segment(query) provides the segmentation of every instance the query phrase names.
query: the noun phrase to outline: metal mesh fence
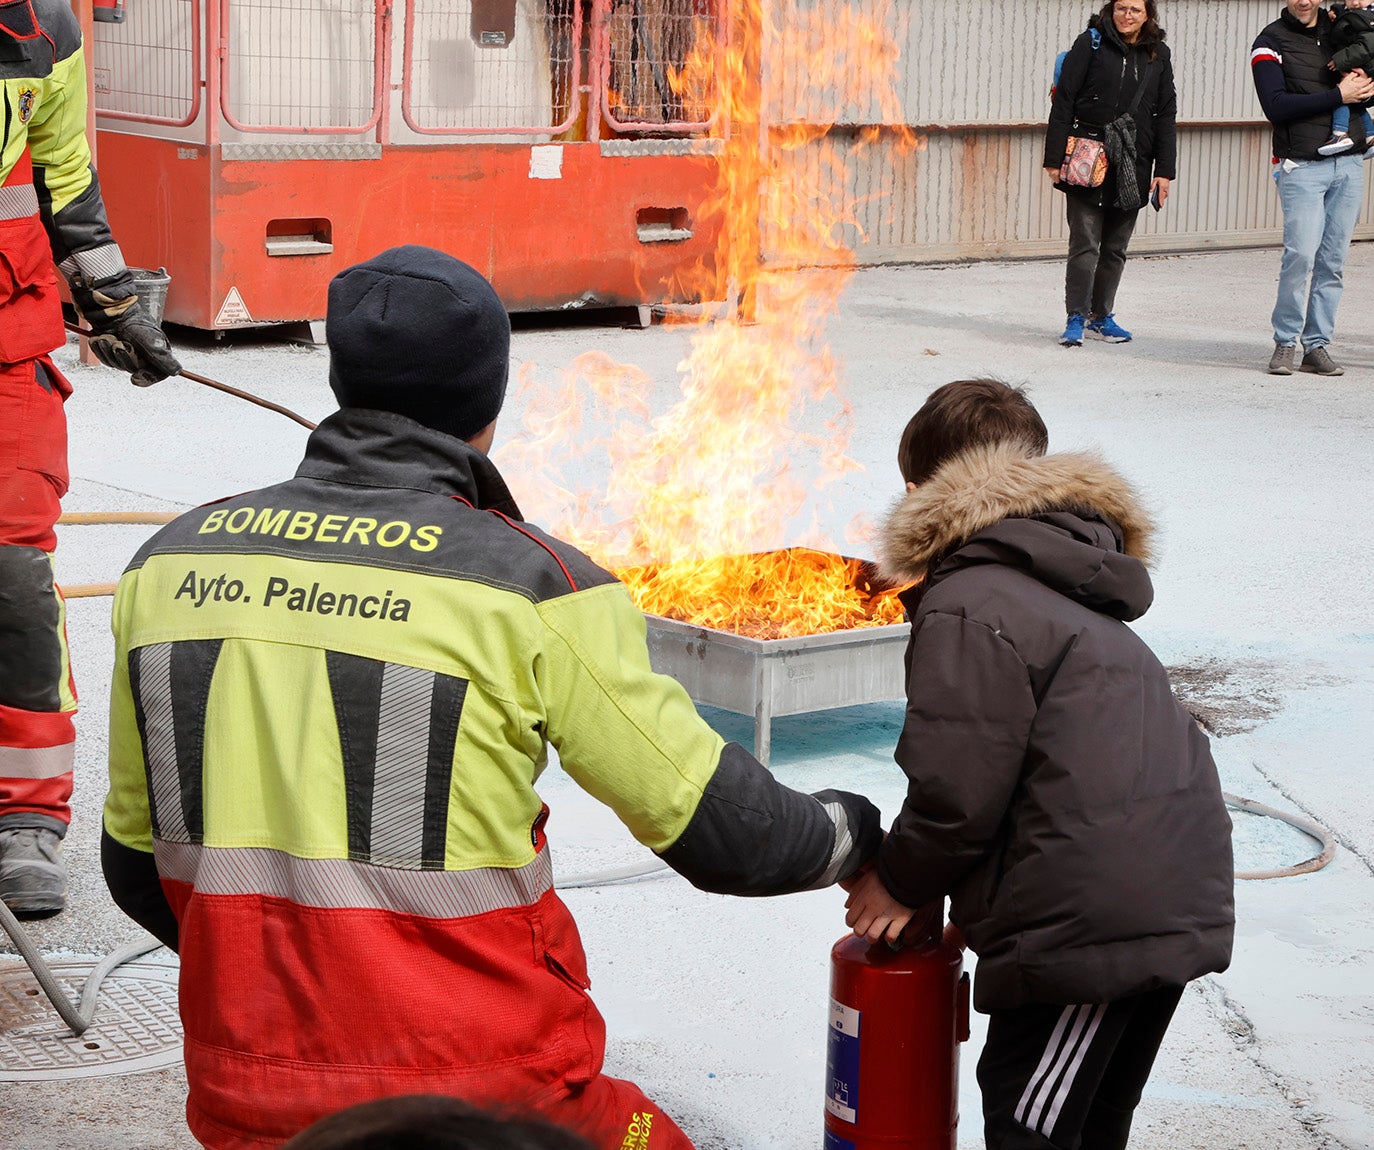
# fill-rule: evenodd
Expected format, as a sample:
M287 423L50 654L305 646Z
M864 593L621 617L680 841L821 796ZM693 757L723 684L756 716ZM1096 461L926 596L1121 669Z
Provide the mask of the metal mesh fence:
M618 126L650 126L679 127L703 125L712 117L715 94L715 52L720 30L711 0L607 0L602 41L606 79L605 108L608 120Z
M403 106L406 121L415 131L442 133L490 130L563 131L576 116L575 101L579 78L579 45L583 18L581 0L412 0L407 16L406 59Z
M213 53L221 60L218 102L229 128L250 132L363 134L386 116L384 62L401 57L401 115L410 130L422 134L561 133L577 123L589 80L606 121L618 129L678 132L703 128L712 120L716 98L715 69L721 25L716 0L598 0L594 35L592 0L223 0L140 0L127 6L124 23L96 23L91 55L98 112L104 116L171 125L191 124L201 109L202 77ZM392 44L378 44L379 29L391 29Z
M221 103L227 119L236 126L250 129L363 131L376 122L378 77L377 0L238 0L226 5L225 30L227 46Z
M116 118L175 125L189 124L200 111L200 0L142 0L127 7L123 23L95 22L91 60L96 112Z

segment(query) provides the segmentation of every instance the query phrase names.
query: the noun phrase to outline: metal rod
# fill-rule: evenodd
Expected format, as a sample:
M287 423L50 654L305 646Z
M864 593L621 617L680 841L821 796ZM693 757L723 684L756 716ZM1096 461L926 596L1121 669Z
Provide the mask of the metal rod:
M313 430L318 426L288 408L243 390L232 387L183 368L178 374L187 379L247 401L264 408L286 416L309 430ZM67 329L81 336L90 337L90 332L73 323L64 321Z
M245 391L224 384L193 372L183 369L179 374L188 379L284 415L310 430L314 430L317 425L285 407Z
M147 524L152 525L160 525L170 523L179 516L180 512L69 512L61 515L58 520L59 525Z

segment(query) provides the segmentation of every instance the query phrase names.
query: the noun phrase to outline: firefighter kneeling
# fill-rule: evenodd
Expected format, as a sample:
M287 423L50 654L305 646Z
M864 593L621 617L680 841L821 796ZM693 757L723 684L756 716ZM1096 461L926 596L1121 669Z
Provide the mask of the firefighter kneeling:
M543 806L534 788L552 741L567 774L612 807L638 840L703 890L755 896L819 888L850 877L878 849L879 813L862 797L833 790L810 796L782 787L742 746L722 743L675 681L651 672L642 617L623 585L576 550L525 522L488 455L509 372L509 319L489 284L469 266L434 250L406 246L344 271L329 286L330 383L342 407L315 430L293 480L183 515L144 545L119 583L113 614L116 650L103 862L118 905L179 952L190 1129L209 1148L276 1145L329 1112L374 1096L435 1093L541 1114L609 1150L688 1150L689 1140L635 1085L603 1075L604 1024L589 996L586 960L573 918L553 889ZM376 545L343 529L256 534L205 527L254 522L264 506L319 516L310 523L428 523L427 549ZM391 606L363 617L362 602L381 595ZM234 597L204 592L212 584L244 588Z

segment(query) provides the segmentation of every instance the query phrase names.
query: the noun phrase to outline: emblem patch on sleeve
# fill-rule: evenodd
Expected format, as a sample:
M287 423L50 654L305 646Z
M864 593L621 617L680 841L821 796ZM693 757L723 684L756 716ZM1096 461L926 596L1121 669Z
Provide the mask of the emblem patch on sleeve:
M36 108L38 97L37 89L29 87L19 89L17 104L18 117L21 124L27 124Z

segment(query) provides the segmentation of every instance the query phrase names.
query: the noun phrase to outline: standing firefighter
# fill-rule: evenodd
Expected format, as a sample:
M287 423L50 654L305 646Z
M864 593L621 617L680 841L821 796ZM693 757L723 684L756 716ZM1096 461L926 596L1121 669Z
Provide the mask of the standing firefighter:
M105 875L118 904L179 952L191 1131L208 1147L273 1146L327 1113L373 1097L431 1092L544 1115L610 1150L687 1150L688 1139L636 1086L603 1075L604 1022L589 998L586 960L572 916L554 891L538 782L552 742L568 775L616 812L634 836L702 890L759 896L823 887L852 874L879 846L877 811L862 797L831 791L812 797L786 789L737 744L726 745L699 717L681 686L650 671L643 619L618 581L571 547L524 523L488 455L509 372L509 319L489 284L469 266L430 248L399 247L339 274L329 288L330 383L343 408L321 423L293 480L189 512L151 539L123 575L114 605L116 653L104 846Z
M87 110L85 69L79 29L66 0L0 0L0 85L3 89L3 135L0 139L0 897L19 915L45 915L65 906L66 872L60 849L70 818L76 700L66 649L63 604L53 585L51 561L60 499L68 486L64 403L72 388L48 356L66 340L53 260L68 279L73 299L96 333L91 343L104 363L132 373L135 382L147 385L181 370L164 336L139 306L132 278L110 233L85 133Z

